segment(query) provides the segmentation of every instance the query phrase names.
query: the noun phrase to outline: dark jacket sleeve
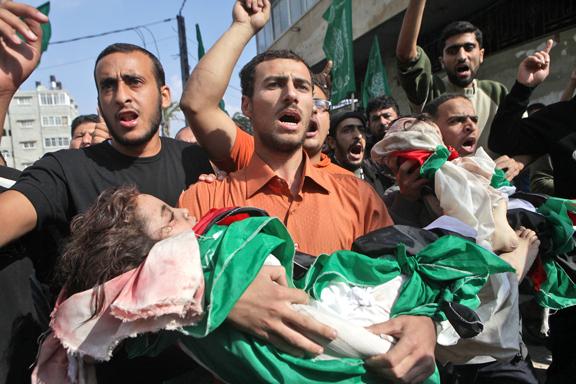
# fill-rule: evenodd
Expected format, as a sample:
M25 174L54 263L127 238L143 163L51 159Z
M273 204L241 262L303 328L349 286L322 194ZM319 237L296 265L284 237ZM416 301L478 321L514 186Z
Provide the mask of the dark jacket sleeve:
M488 143L490 150L511 156L525 154L534 154L536 155L546 153L547 148L545 144L546 140L545 130L550 128L549 123L542 125L542 119L521 118L528 105L533 89L516 82L509 93L500 105L492 124Z

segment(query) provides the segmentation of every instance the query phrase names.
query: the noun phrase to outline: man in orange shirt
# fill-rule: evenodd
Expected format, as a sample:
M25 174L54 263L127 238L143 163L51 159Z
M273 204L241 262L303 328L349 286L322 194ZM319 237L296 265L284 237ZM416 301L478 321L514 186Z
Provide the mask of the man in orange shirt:
M211 125L191 124L191 128L201 145L208 153L212 162L221 170L229 173L243 168L247 166L254 152L254 138L234 124ZM303 147L310 159L313 166L331 173L344 174L352 174L347 170L333 163L329 157L321 151L329 131L330 123L330 100L331 88L330 71L333 63L329 61L321 73L312 75L313 85L314 111L307 132ZM186 84L180 104L188 122L194 121L195 109L202 108L202 104L210 105L210 98L208 97L213 89L203 87L202 83L197 82L198 77L192 77ZM217 65L209 70L219 75L223 78L229 79L230 74L226 74L226 69Z
M180 204L197 217L202 216L209 208L253 204L284 221L301 251L312 253L327 252L341 248L350 248L353 238L375 229L392 224L385 207L373 189L351 175L335 175L314 168L302 148L313 110L311 72L300 57L289 51L271 51L255 57L241 72L242 90L242 110L251 120L254 131L254 154L246 168L212 184L195 184L180 197ZM290 309L290 303L307 302L305 292L285 287L285 272L277 267L265 267L236 304L228 317L237 327L266 340L286 351L301 355L305 352L319 354L323 349L312 340L319 337L334 338L334 331ZM269 20L271 2L265 1L237 1L234 8L232 25L202 59L192 73L185 93L199 93L203 97L187 99L187 116L191 125L210 133L212 139L231 140L224 132L235 129L234 122L217 106L226 89L233 67L247 42ZM389 353L369 358L366 364L381 375L406 382L422 381L434 371L435 330L431 319L423 317L401 316L388 322L374 325L371 330L378 334L392 334L400 340Z

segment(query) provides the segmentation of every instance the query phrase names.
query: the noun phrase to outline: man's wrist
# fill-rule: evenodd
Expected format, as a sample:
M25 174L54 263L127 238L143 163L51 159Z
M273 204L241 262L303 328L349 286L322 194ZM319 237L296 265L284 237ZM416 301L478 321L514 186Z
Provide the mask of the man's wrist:
M234 21L229 29L230 31L239 34L236 36L246 38L247 40L248 41L258 33L261 28L257 29L256 29L249 23Z

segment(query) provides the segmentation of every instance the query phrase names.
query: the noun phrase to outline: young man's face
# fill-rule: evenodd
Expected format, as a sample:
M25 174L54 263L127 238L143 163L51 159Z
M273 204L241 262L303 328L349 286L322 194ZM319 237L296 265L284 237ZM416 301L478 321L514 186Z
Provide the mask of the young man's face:
M484 49L480 47L478 42L474 33L470 32L453 36L447 39L445 43L442 56L440 60L449 78L450 82L461 87L468 87L476 77L480 65L483 61Z
M330 120L330 116L329 109L314 107L309 126L304 143L304 147L309 157L312 157L320 152L323 146L325 140L329 132ZM314 86L313 97L315 99L328 101L328 97L319 86Z
M243 96L242 103L243 113L251 119L255 135L256 142L260 142L263 146L271 150L287 153L293 152L302 147L311 118L313 106L311 77L307 66L301 62L290 59L275 59L259 63L255 68L254 85L254 92L252 97Z
M384 109L375 110L370 112L368 118L368 125L370 132L376 140L381 140L384 136L390 122L398 118L398 114L396 112L394 108L382 108Z
M122 146L131 147L146 145L157 133L161 119L161 109L170 105L170 93L168 87L158 85L154 73L152 60L143 53L136 51L127 53L113 53L102 58L97 64L95 73L100 110L113 139Z
M478 118L476 114L473 106L469 100L463 97L458 97L447 101L438 107L437 117L435 121L441 131L444 143L455 148L460 156L466 156L475 153L479 133L477 125Z
M329 137L329 144L333 151L336 159L340 165L349 170L353 171L361 167L364 156L364 151L366 146L365 133L365 127L363 123L359 118L351 117L343 120L336 126L335 133L335 137Z

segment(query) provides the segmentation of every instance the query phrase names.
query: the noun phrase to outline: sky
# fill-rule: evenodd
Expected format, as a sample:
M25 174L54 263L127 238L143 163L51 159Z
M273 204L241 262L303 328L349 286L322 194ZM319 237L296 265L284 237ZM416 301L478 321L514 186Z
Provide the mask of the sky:
M100 51L110 44L120 42L136 44L146 48L159 57L165 70L167 83L171 89L173 100L178 102L182 89L176 16L184 0L52 0L49 14L52 30L51 44L43 55L39 66L21 88L26 90L33 89L37 80L48 86L50 75L55 75L72 97L78 106L80 114L96 113L97 95L93 78L94 62ZM204 46L206 51L231 24L233 0L186 0L181 14L185 18L190 68L193 68L197 62L197 47L195 28L196 23L200 24ZM256 46L254 38L246 48L234 71L230 85L224 97L226 108L230 114L240 110L241 95L238 74L241 67L256 54ZM148 25L139 29L67 43L53 44L59 41L121 29L139 26ZM172 121L171 128L173 134L185 124L181 121ZM28 5L39 6L46 1L27 0ZM161 22L170 18L174 20Z

